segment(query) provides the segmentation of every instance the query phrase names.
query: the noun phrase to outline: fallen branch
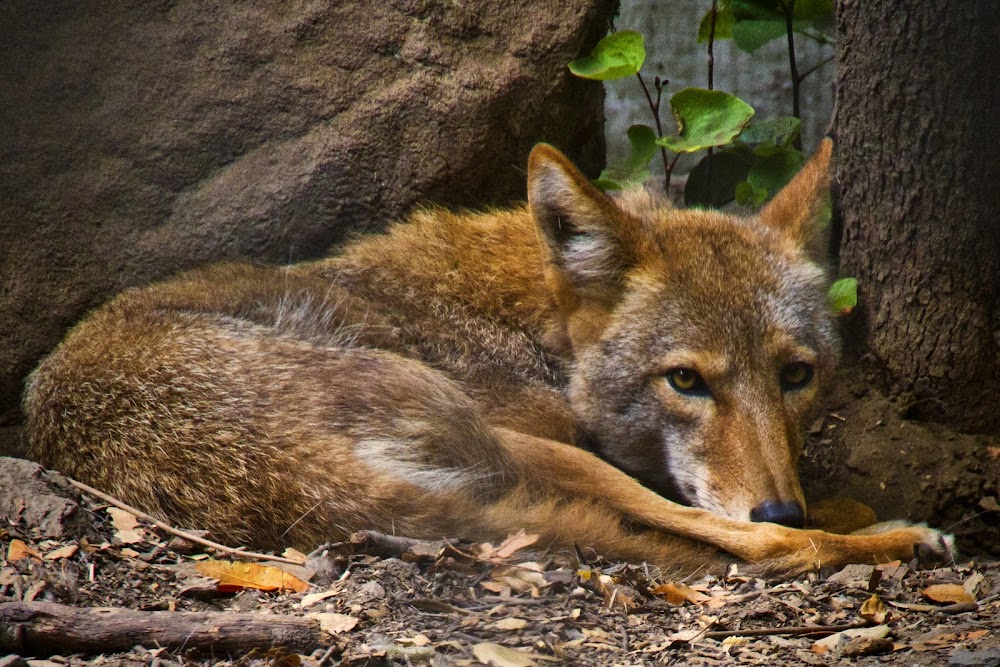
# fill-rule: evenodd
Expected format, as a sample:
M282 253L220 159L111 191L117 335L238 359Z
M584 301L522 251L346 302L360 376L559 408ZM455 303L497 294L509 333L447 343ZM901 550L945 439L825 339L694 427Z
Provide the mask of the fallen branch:
M769 628L706 632L701 636L705 638L720 639L737 636L751 637L756 636L791 635L832 634L846 630L869 627L870 623L866 621L860 621L846 624L822 626L817 625L805 626L793 626L781 628Z
M82 491L148 522L169 533L191 542L214 549L218 551L250 559L285 563L295 565L302 565L301 561L274 555L247 551L242 548L234 548L215 542L176 528L150 515L88 485L77 481L71 478L67 478L69 483Z
M116 608L80 608L49 602L10 602L0 604L0 650L27 656L41 657L58 654L127 652L137 645L149 647L165 647L176 650L201 649L210 650L217 655L245 652L255 648L283 647L307 653L332 642L313 619L290 616L222 612L181 612L159 611L147 612Z

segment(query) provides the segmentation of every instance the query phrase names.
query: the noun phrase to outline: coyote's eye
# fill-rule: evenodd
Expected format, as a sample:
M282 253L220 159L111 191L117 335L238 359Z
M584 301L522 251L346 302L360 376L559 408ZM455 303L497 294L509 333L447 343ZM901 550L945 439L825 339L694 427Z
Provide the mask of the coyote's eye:
M803 362L793 362L783 367L780 374L780 384L783 391L795 390L803 388L808 385L813 376L813 368L810 364Z
M688 368L677 368L667 371L666 377L671 387L680 393L688 395L707 396L709 393L708 388L704 380L698 372Z

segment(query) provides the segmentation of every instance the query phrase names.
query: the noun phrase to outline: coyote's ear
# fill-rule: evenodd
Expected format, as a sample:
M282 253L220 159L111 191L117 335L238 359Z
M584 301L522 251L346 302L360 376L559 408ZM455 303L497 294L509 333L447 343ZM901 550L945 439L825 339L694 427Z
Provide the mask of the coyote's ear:
M616 285L624 272L632 263L627 241L621 236L629 224L622 224L624 215L611 199L591 184L562 153L549 145L538 144L531 153L528 166L528 199L531 213L542 237L550 251L552 262L565 276L576 290L586 291L607 289Z
M833 143L831 139L825 137L820 144L816 152L793 179L764 207L760 214L761 220L767 225L782 232L801 246L805 246L818 231L824 208L829 206L830 171Z

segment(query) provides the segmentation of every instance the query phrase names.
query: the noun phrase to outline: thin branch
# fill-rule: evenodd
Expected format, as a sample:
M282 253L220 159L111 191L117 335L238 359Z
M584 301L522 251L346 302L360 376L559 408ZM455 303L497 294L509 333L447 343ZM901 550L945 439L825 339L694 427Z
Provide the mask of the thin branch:
M636 75L646 98L653 115L657 133L657 137L663 137L662 125L660 117L660 105L663 85L657 77L656 83L657 93L657 99L654 101L644 80L641 73L637 72ZM664 184L664 191L669 193L669 187L672 167L668 163L667 153L665 147L661 146L660 149L665 171Z
M801 118L800 104L800 88L802 79L798 72L795 52L794 29L793 18L794 20L794 8L795 0L781 0L781 7L785 17L787 41L788 45L789 63L790 75L792 83L792 96L793 116L797 118ZM801 138L796 138L795 143L796 148L801 149Z
M198 536L176 528L150 515L88 485L67 477L70 484L83 491L150 523L167 532L184 539L216 550L249 559L262 560L285 563L295 565L302 565L301 561L274 555L245 551L243 547L233 548Z
M708 72L707 87L710 91L714 89L714 46L715 32L717 17L717 0L712 0L710 26L707 50L708 58Z
M834 60L836 56L831 55L809 68L799 74L799 80L800 82L816 71Z
M854 622L836 625L818 626L820 625L794 626L782 628L768 628L722 631L712 631L704 633L703 637L713 639L724 639L729 637L740 636L752 637L757 636L790 635L832 634L846 630L868 627L872 625L867 621Z

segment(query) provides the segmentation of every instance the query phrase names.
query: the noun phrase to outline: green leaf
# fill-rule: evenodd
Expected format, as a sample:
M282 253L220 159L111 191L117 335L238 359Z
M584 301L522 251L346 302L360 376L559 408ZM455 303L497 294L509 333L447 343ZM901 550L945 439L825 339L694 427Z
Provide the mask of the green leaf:
M738 21L745 20L777 18L784 20L784 12L781 0L730 0L731 8ZM796 0L793 10L793 19L816 20L826 20L833 15L833 0Z
M851 277L836 280L830 287L827 296L829 309L834 316L841 316L849 314L857 305L857 279Z
M714 39L727 39L732 38L736 17L730 8L726 5L721 5L716 12L716 20L714 34ZM712 13L710 9L702 19L700 23L697 38L698 43L708 42L711 32L711 27Z
M745 207L754 208L759 206L766 201L768 194L768 190L761 188L757 188L749 182L745 181L736 185L735 192L735 199L737 203Z
M777 18L773 19L749 20L736 21L732 31L734 43L741 49L751 54L765 44L773 40L786 35L786 24L784 18Z
M575 76L595 80L609 80L623 78L634 75L642 68L646 55L643 36L636 31L624 30L607 36L598 42L590 54L574 60L567 65Z
M631 148L630 155L625 163L610 166L603 170L598 179L593 183L602 190L617 190L641 183L650 177L649 162L658 149L656 142L656 132L651 128L644 125L632 125L627 132Z
M757 190L764 189L770 197L787 184L798 171L805 162L806 156L802 152L790 147L785 147L770 155L760 158L751 168L746 180Z
M711 156L707 155L689 172L684 192L686 205L719 208L734 200L736 186L746 179L750 164L743 155L734 151L720 151Z
M737 138L737 142L750 148L757 156L770 156L791 145L799 137L801 124L800 119L793 117L777 117L759 121L755 120L744 129Z
M669 101L677 123L679 137L661 137L656 143L678 153L692 152L706 148L728 144L747 124L755 113L753 108L735 96L719 91L694 88L686 88L673 95Z

